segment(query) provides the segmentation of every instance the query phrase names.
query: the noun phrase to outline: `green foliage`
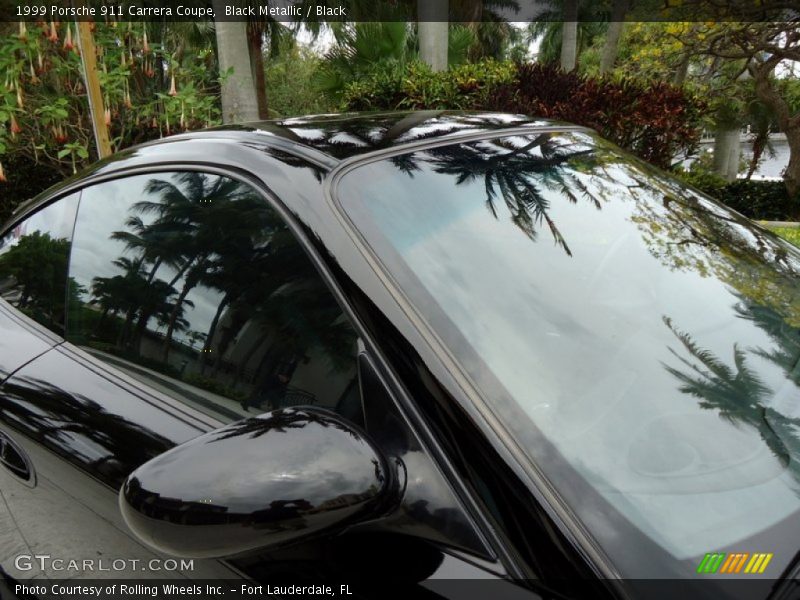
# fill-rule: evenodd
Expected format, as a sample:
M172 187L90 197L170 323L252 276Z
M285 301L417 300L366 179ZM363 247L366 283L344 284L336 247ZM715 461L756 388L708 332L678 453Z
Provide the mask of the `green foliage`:
M688 171L681 171L677 174L686 182L752 219L781 221L798 219L799 215L800 198L790 199L783 181L738 180L730 183L709 170L695 168Z
M219 84L210 31L191 23L127 23L110 22L94 24L98 71L106 110L103 116L108 126L113 151L172 132L218 123L220 112L218 106ZM77 29L71 22L20 24L18 29L0 37L0 71L4 78L0 83L0 182L14 179L13 166L27 163L42 164L47 170L65 176L94 160L94 140L77 45ZM17 194L17 189L4 185L3 194Z
M352 24L334 24L333 29L336 43L323 59L314 78L314 82L318 90L338 100L349 84L370 76L377 71L395 72L418 60L418 42L415 28L410 24L403 22L371 22ZM451 68L466 63L472 51L479 46L476 32L467 26L455 25L448 28L448 63Z
M448 63L450 67L460 65L468 61L471 48L476 45L477 37L475 32L471 29L463 26L458 25L456 26L451 26L448 31Z
M795 245L796 246L800 247L800 228L794 227L772 227L771 230L772 231L782 238Z
M0 272L5 277L13 277L20 289L19 308L40 322L51 324L58 322L63 318L65 297L63 291L66 285L66 268L70 245L67 239L52 239L49 234L37 231L24 237L0 257Z
M555 65L560 63L562 40L563 21L546 21L540 20L530 24L528 28L531 37L540 39L539 52L536 60L542 63ZM598 21L587 19L588 15L581 15L577 31L577 53L579 57L579 67L583 59L583 52L592 47L596 40L601 40L608 26L607 22ZM589 8L584 3L581 8Z
M48 187L57 183L62 180L62 174L44 162L37 163L30 160L20 153L14 153L2 159L5 167L7 182L0 185L0 223L4 222L11 217L11 213L20 202L33 197Z
M716 197L724 203L751 218L769 220L794 220L800 217L798 210L800 203L800 198L793 199L789 197L785 184L781 181L754 181L738 180L729 184L716 192Z
M191 373L183 377L183 381L198 388L206 390L212 393L239 401L244 400L247 396L247 394L232 387L225 384L221 381L212 377L204 376L200 374Z
M695 162L689 170L681 170L677 172L681 179L699 189L715 197L719 191L728 185L729 182L723 177L713 172L710 168L698 167Z
M416 109L492 110L526 114L566 121L594 128L604 136L651 162L663 167L669 167L673 157L681 153L691 153L699 137L704 103L690 96L679 88L663 83L644 84L625 79L611 80L584 77L574 73L566 73L555 67L533 63L515 65L505 62L486 61L482 63L463 65L444 73L435 73L420 63L375 69L363 78L347 86L344 95L344 107L351 110Z
M413 49L409 37L409 27L406 22L333 23L332 28L336 43L326 55L314 80L316 87L324 93L334 96L338 95L348 83L361 77L373 69L379 67L390 69L395 65L406 63L413 55Z
M676 155L692 153L699 139L701 122L706 106L704 102L688 94L681 88L662 82L644 83L624 78L591 78L573 72L567 73L555 67L536 63L518 65L516 81L500 85L492 94L491 109L539 116L570 122L594 128L603 136L657 166L668 168Z
M321 59L309 50L300 46L283 49L278 55L267 60L265 77L269 98L270 117L280 117L335 112L336 103L324 95L320 94L314 83L314 78L319 68Z
M348 110L417 109L479 109L488 108L491 93L501 84L513 82L516 68L510 63L488 60L483 62L460 65L445 72L435 73L425 64L418 62L392 68L376 68L363 78L348 85L343 93L343 106Z
M796 77L787 77L777 81L776 83L780 92L786 100L790 113L795 114L800 113L800 80Z

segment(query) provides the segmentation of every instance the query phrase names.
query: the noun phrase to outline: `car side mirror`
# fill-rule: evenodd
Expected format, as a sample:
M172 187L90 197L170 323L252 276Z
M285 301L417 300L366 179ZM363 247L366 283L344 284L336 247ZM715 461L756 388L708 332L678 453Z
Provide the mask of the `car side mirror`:
M279 410L237 422L184 443L142 465L129 476L120 491L119 502L124 521L141 541L169 555L197 558L223 558L251 551L274 548L319 534L332 533L358 521L379 516L396 503L397 489L385 460L363 433L335 414L326 410L305 407Z

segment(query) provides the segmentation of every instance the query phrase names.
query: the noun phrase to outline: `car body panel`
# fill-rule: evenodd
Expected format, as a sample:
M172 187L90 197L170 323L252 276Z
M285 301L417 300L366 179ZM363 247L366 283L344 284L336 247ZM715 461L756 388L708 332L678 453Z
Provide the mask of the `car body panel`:
M17 311L6 302L0 298L0 383L6 379L19 368L47 351L59 342L57 337Z
M501 567L493 570L519 578L565 579L579 577L616 577L620 575L576 523L556 510L509 447L509 442L475 405L461 380L387 285L384 275L357 246L331 198L327 195L332 173L380 154L396 154L414 148L516 132L575 130L572 126L518 116L490 114L404 113L328 116L249 124L186 134L123 151L20 208L13 219L18 220L59 195L89 185L130 174L183 169L225 173L248 181L267 195L308 250L309 255L358 329L374 366L410 424L455 495L499 559ZM171 432L158 431L171 445L215 425L197 415L174 416L181 425ZM46 402L43 390L37 390L32 373L39 366L20 371L10 382L9 393L27 396L29 405ZM0 368L9 374L57 343L46 339ZM151 413L181 411L175 404L161 398ZM43 356L40 366L58 362L68 349ZM102 474L108 486L118 485L122 467L114 479ZM129 459L129 465L150 455L145 452ZM103 384L91 391L90 395L105 395ZM162 439L151 446L151 454L164 446ZM8 360L0 346L0 361ZM58 454L52 442L42 438ZM134 419L149 419L138 413Z
M497 540L500 529L488 519L475 494L475 484L463 478L476 468L462 450L449 457L441 443L455 449L459 442L447 432L452 428L462 435L475 426L454 400L440 379L457 389L448 373L424 347L423 340L344 233L330 205L322 201L321 182L339 160L307 145L297 146L291 137L230 129L182 136L124 151L18 209L13 220L21 220L54 198L93 184L134 173L186 169L225 173L252 183L271 197L332 288L348 314L358 323L367 349L414 430L423 433L425 451L435 459L425 468L437 470L455 493L438 483L441 508L458 501L465 504L469 516L461 527L466 533L475 522L502 556L500 562L452 549L431 577L446 577L458 572L503 577L509 571L517 577L533 574ZM96 541L111 552L117 544L125 555L152 552L126 536L115 506L108 503L127 470L181 441L221 425L132 381L68 344L47 354L57 338L39 349L46 354L15 374L3 391L3 428L22 443L49 494L66 494L77 501L70 503L76 512L63 522L83 523L75 538L87 545L94 543L87 536L87 515L99 518L114 531L108 538ZM455 531L452 511L446 519L434 518L427 531L412 520L394 522L395 529L444 542ZM490 446L480 446L481 455L493 477L502 476L507 497L526 493L511 473L492 465L497 451ZM15 511L27 522L37 519L43 524L48 511L19 488L12 500ZM107 442L120 432L143 443L138 449L104 448L92 436ZM532 497L527 503L522 495L519 499L545 535L552 528ZM568 566L577 554L565 559L564 549L543 538L537 542L545 556L557 547L557 557L544 560ZM440 418L458 417L459 425L433 421L416 406L424 403ZM255 578L266 576L258 564L245 560L236 565ZM52 432L66 421L75 423L79 430L60 437ZM80 468L78 476L63 467L65 460ZM461 547L475 547L474 535L469 533ZM590 572L576 561L567 571ZM470 135L479 130L480 118L474 117ZM396 114L384 124L401 121L405 117ZM398 367L386 368L390 361L401 361ZM132 414L124 405L136 403ZM72 535L66 529L58 537ZM340 155L355 156L355 151Z

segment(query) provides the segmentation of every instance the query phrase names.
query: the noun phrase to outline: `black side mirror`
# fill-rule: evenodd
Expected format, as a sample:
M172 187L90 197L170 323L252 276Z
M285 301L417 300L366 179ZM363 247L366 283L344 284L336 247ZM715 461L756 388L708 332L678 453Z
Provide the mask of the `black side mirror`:
M356 522L382 515L399 501L398 487L382 456L361 432L332 412L314 408L297 408L279 410L235 423L182 444L142 465L128 477L120 492L119 503L124 520L139 539L158 550L174 556L204 558L220 558L284 545L315 535L334 532Z

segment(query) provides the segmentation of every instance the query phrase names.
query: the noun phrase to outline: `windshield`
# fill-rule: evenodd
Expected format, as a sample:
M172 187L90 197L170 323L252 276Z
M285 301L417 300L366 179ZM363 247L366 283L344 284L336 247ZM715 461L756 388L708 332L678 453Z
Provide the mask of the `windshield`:
M584 132L521 135L434 147L365 164L344 175L336 189L336 199L424 319L449 348L504 425L627 577L692 575L707 552L774 552L768 572L776 577L797 550L800 497L800 364L800 256L782 241L694 191ZM642 551L630 552L632 539Z

